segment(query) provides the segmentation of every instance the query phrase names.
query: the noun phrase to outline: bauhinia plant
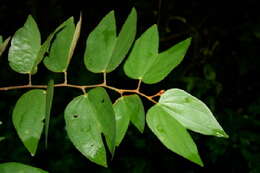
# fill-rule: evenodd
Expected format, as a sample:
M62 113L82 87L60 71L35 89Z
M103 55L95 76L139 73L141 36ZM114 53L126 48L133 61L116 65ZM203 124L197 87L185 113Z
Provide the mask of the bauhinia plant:
M32 16L29 15L24 25L13 36L9 50L8 59L10 67L15 71L29 76L29 81L27 85L0 87L1 91L23 88L32 88L19 98L14 108L12 116L13 123L19 137L32 156L36 154L38 143L44 128L47 147L48 127L50 118L54 88L63 87L79 89L84 93L71 101L65 109L64 116L66 124L66 130L70 140L77 149L92 162L107 167L107 161L106 152L110 152L112 156L120 144L124 137L130 122L142 133L146 124L162 143L165 147L179 155L203 167L196 145L187 130L187 129L198 133L220 137L228 137L209 109L203 102L181 89L174 88L160 91L154 95L150 96L141 91L141 83L154 84L163 80L183 59L191 43L191 38L182 41L162 52L158 52L159 48L159 37L156 25L151 26L134 42L136 34L137 17L136 10L132 10L119 32L117 32L114 11L109 12L89 35L86 42L86 48L84 56L84 63L88 71L103 74L103 82L95 85L77 85L69 83L67 77L67 70L79 37L81 28L81 16L75 27L73 16L69 18L50 34L46 41L42 42L38 27ZM120 65L132 47L130 53L123 66L125 74L130 78L138 81L135 89L120 89L109 85L106 76ZM36 85L32 84L31 76L37 72L37 65L42 62L50 71L64 74L64 82L56 85L52 79L47 85ZM0 165L0 172L7 172L18 167L25 170L30 169L36 169L16 163L5 163ZM113 104L106 90L113 90L121 95ZM141 97L155 104L145 112ZM0 39L0 56L7 46L9 39L4 42ZM108 147L108 151L105 150L105 142ZM103 141L101 134L105 135ZM159 100L155 99L160 96Z

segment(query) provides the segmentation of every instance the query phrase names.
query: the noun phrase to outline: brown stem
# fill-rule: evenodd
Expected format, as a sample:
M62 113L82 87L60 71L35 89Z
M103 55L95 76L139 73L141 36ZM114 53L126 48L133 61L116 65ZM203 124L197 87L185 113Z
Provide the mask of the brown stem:
M29 75L28 78L29 76L28 81L29 79L28 85L31 86L32 84L32 77L31 73L27 74Z
M105 84L105 83L93 85L78 85L63 83L59 83L61 84L55 84L54 87L65 87L74 88L82 90L85 95L86 91L84 91L88 88L101 87L107 88L114 91L120 93L118 94L123 95L123 93L135 93L143 97L144 97L152 102L156 104L157 103L153 98L153 96L149 96L139 91L139 89L121 89L111 86ZM28 88L39 88L43 89L47 88L47 85L33 85L29 84L27 85L12 86L4 87L0 87L0 91L5 91L17 89Z

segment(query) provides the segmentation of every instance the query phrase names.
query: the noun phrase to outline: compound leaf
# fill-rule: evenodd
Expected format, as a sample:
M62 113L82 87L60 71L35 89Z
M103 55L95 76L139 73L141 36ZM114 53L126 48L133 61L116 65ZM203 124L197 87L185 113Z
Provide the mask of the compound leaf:
M125 63L124 68L125 74L131 78L141 80L145 83L150 84L156 83L164 79L182 60L190 44L191 39L189 38L175 45L162 53L158 53L159 43L159 36L157 27L158 26L154 25L149 28L137 39L131 52L128 58Z
M125 96L121 97L117 100L113 106L114 108L116 119L116 132L117 130L116 137L116 145L119 146L126 132L130 120L136 126L140 132L143 132L145 123L145 115L143 105L141 100L138 95L132 95L128 96Z
M64 72L67 70L72 53L70 53L71 49L72 39L73 41L73 37L75 30L74 19L75 18L71 17L69 19L65 21L62 25L62 29L57 32L54 39L50 49L49 56L45 57L44 61L43 61L46 67L50 70L54 72Z
M5 50L11 38L12 37L8 37L3 43L2 41L4 40L1 40L2 38L1 36L0 38L0 58L1 56Z
M35 66L34 68L35 63L37 60L37 56L41 46L41 38L40 33L38 27L36 23L31 15L29 15L23 27L18 30L14 35L11 41L11 46L10 46L8 58L10 67L15 71L19 73L28 73L32 74L34 71Z
M165 92L161 97L159 101L159 104L163 110L164 110L170 115L173 117L181 124L185 127L193 131L206 135L213 135L219 137L228 137L228 136L224 131L215 118L209 109L203 102L186 92L180 89L170 89Z
M34 89L27 92L20 97L17 102L14 108L12 116L12 120L19 137L22 141L25 146L32 156L34 156L36 152L38 143L43 129L44 124L43 121L45 117L46 94L46 91L39 89Z
M1 163L0 166L0 172L3 173L47 173L47 172L41 169L37 168L27 165L20 163L12 162L9 162L5 163Z
M159 105L156 105L149 109L146 119L148 126L152 131L165 146L172 151L193 162L201 166L203 166L203 164L200 158L196 145L189 134L186 129Z
M117 38L116 33L116 25L114 11L109 12L101 21L97 26L90 34L87 40L84 61L87 69L95 73L108 72L112 71L120 64L130 48L134 40L136 32L136 27L137 17L135 9L132 10L122 28Z
M107 166L106 159L106 153L104 145L102 141L101 133L103 133L106 139L107 144L112 154L114 152L115 142L115 120L114 113L111 102L106 92L103 88L96 88L91 90L90 90L88 94L76 97L69 104L66 108L65 113L66 129L69 137L72 142L77 149L85 156L92 161L98 164L103 166Z

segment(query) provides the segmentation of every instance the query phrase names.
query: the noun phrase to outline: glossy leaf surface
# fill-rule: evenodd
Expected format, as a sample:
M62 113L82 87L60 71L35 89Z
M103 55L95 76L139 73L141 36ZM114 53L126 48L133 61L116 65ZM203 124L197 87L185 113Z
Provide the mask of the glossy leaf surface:
M144 32L139 39L137 39L131 52L124 66L124 71L130 78L142 80L144 83L151 84L156 83L164 79L182 60L190 44L191 40L190 38L183 41L175 45L162 53L158 53L159 45L159 36L157 26L153 25Z
M189 134L185 128L168 113L159 105L156 105L149 109L149 110L146 117L147 123L149 127L152 131L165 146L172 151L193 162L201 166L203 166L203 164L198 153L198 151L196 145Z
M60 24L64 26L63 27L60 31L55 34L55 37L52 44L50 49L49 56L48 56L44 59L44 63L46 67L50 70L54 72L64 72L66 71L69 64L69 54L72 41L75 30L74 20L73 17L71 17L62 24Z
M92 161L98 164L103 166L107 166L106 159L106 153L104 145L102 141L101 133L103 133L106 139L108 147L113 154L115 146L115 120L114 113L111 102L106 92L102 87L93 89L86 95L79 96L73 99L66 108L65 113L66 129L69 137L72 142L79 151L88 158Z
M11 46L9 50L9 53L8 58L10 67L15 71L19 73L33 73L34 69L35 62L37 61L37 56L41 46L41 38L40 33L38 27L36 23L31 15L29 15L23 27L18 30L14 35L11 41Z
M27 92L20 97L17 102L14 108L12 116L12 120L19 137L22 141L25 146L32 156L34 156L36 152L38 143L43 129L44 124L43 121L45 117L46 94L46 91L39 89L34 89Z
M90 34L87 40L86 49L84 59L85 64L87 68L94 73L109 72L113 71L122 61L125 56L130 48L135 37L136 31L136 27L137 17L135 9L133 9L128 17L121 30L117 38L116 33L116 24L115 20L114 11L112 11L105 16L97 26Z
M145 115L143 105L139 96L135 95L132 95L128 96L124 96L118 99L113 106L115 111L116 121L116 144L118 147L124 137L130 121L138 128L140 132L143 132L145 123Z
M0 166L0 172L3 173L47 173L47 172L41 169L37 168L27 165L20 163L12 162L9 162L5 163L1 163Z
M165 92L161 97L159 101L160 106L180 123L185 127L196 132L201 133L207 135L213 135L219 137L228 137L228 136L224 131L215 118L212 113L204 103L198 99L186 92L180 89L170 89Z

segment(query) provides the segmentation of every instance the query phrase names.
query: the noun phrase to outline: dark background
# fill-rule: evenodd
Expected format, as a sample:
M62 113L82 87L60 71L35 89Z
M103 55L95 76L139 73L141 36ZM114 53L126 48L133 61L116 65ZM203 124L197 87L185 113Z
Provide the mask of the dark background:
M75 1L49 0L42 1L30 0L0 0L0 35L7 37L14 34L16 30L22 26L28 14L32 14L39 26L43 39L68 17L74 16L77 21L81 10L83 14L83 20L82 33L69 69L68 74L70 83L92 84L101 82L101 76L88 72L83 65L83 55L85 48L85 41L88 34L98 23L105 14L114 9L116 13L117 25L121 26L133 6L138 10L138 32L137 37L146 29L154 23L158 23L161 38L160 45L161 51L190 36L193 38L192 44L183 62L163 81L155 85L142 85L142 90L148 94L153 94L162 89L167 89L176 87L184 89L205 102L211 109L222 126L229 135L230 139L224 139L191 133L206 167L200 167L167 150L146 126L144 134L141 134L131 125L121 145L116 151L115 156L107 169L100 167L89 161L77 151L67 137L64 126L63 110L71 99L81 93L77 90L60 88L55 90L55 95L49 132L49 148L45 151L43 138L41 139L36 156L31 157L19 139L11 122L11 114L16 101L26 89L4 92L0 92L0 120L4 123L0 127L0 136L6 136L5 140L0 143L0 162L14 161L32 165L47 170L52 173L89 172L127 172L131 173L148 172L180 172L187 173L229 172L256 173L260 172L260 140L259 136L260 124L259 70L260 60L260 18L257 0L240 1L172 0L123 0L116 2L111 0L107 1L98 0L82 2ZM27 83L27 77L13 72L7 64L7 50L0 60L0 86L7 86ZM137 82L126 78L121 66L108 77L111 85L119 87L130 88L135 86ZM33 84L39 84L46 83L50 77L54 77L56 83L62 82L62 75L49 72L40 64L39 71L33 78ZM143 99L146 110L152 105ZM113 101L119 96L111 92Z

